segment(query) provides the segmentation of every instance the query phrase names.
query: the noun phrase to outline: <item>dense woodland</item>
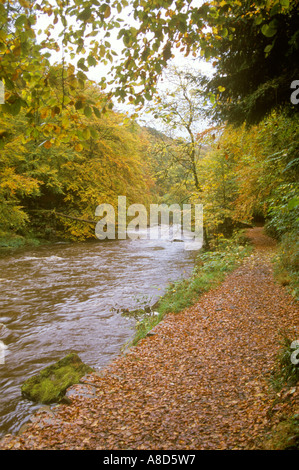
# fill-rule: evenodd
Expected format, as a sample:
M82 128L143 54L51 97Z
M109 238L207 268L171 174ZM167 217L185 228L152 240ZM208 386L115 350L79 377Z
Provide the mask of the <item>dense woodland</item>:
M178 203L203 202L205 231L210 241L231 235L234 228L257 221L264 221L270 233L288 244L292 270L298 270L298 212L299 208L298 181L299 116L298 91L299 70L298 65L299 30L298 0L237 1L228 0L194 3L189 0L147 2L120 0L110 2L58 0L53 1L1 0L0 5L0 78L5 87L5 103L1 105L0 124L1 168L0 172L1 238L3 246L18 244L24 239L49 240L63 239L80 241L94 238L95 207L104 201L116 207L118 195L126 195L128 204L136 202L147 205L154 202ZM199 74L195 70L172 65L176 50L195 61L209 60L213 66L213 76ZM110 67L110 75L95 81L88 78L88 71L101 63ZM151 110L158 122L165 124L165 132L142 124L139 118ZM130 115L118 111L118 102L133 105L136 114ZM159 91L159 78L167 72L171 89ZM110 37L115 32L123 48L120 54L114 51ZM124 15L128 8L132 11L131 24L127 24ZM204 132L198 125L201 118L209 122ZM39 28L39 18L47 19L47 27ZM61 60L53 61L53 54L58 54ZM175 131L184 130L184 138Z

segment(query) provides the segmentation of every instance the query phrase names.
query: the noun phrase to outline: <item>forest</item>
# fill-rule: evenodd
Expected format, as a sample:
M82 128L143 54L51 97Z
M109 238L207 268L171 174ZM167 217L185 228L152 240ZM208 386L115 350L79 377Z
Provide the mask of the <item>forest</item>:
M1 245L23 243L22 238L51 240L60 239L83 240L94 237L95 207L102 201L114 204L119 194L127 196L129 203L177 202L200 200L204 206L207 238L225 236L239 223L263 220L274 235L283 238L298 230L298 92L296 87L298 75L298 1L249 2L227 1L204 2L199 8L187 1L169 2L133 2L134 20L140 27L125 25L121 12L130 6L125 2L29 2L24 0L16 2L1 2L1 47L0 78L5 88L5 100L1 107L0 139L1 151ZM185 57L213 62L213 75L206 76L195 69L172 65L176 48ZM110 65L111 80L103 78L97 82L87 77L87 71L102 62ZM137 118L152 110L157 122L164 123L165 133L143 124ZM119 58L108 39L115 30L124 44ZM170 88L159 92L159 77L166 73ZM135 112L118 112L119 102L131 104ZM39 28L40 17L48 19L44 31ZM199 119L206 119L206 129L199 127ZM183 137L175 133L177 129L186 131ZM51 58L54 53L61 60L54 62Z
M116 206L117 195L126 195L129 204L136 202L147 205L153 202L178 203L200 201L204 206L205 230L207 241L230 235L236 226L263 220L271 234L284 242L291 260L298 246L298 109L298 2L273 0L253 2L223 1L203 2L198 8L188 1L134 2L130 5L126 0L111 2L32 2L23 0L18 2L2 1L0 5L1 25L1 46L0 78L5 90L0 119L1 171L1 246L6 247L62 239L81 241L94 238L95 209L102 201ZM194 62L207 61L213 64L213 73L207 76L197 69L173 64L176 50L184 57L191 57ZM102 63L110 70L110 80L105 76L96 81L88 78L87 71ZM164 124L163 131L138 119L151 111L155 122ZM115 31L123 46L121 54L115 53L110 37ZM131 7L134 13L131 23L139 28L126 23L121 14ZM131 105L134 111L118 111L121 102ZM168 86L161 91L158 80L165 74ZM206 120L206 128L200 128L200 120Z
M131 202L147 203L158 198L176 202L199 196L206 208L206 223L210 236L219 232L219 225L226 220L250 222L254 217L262 217L279 234L296 229L298 201L297 193L298 107L291 100L291 95L296 96L296 80L298 69L298 14L296 1L240 2L207 2L193 9L190 2L177 2L175 12L169 2L155 2L155 9L140 2L141 12L134 3L134 15L140 22L139 30L122 28L117 19L127 2L105 3L99 7L98 2L20 2L1 2L1 52L0 77L5 87L5 103L1 105L1 224L3 233L42 235L46 237L59 236L81 239L93 236L93 230L79 221L68 219L62 215L93 220L95 207L99 201L113 202L117 194L126 195ZM159 95L156 84L163 68L172 60L174 48L180 48L184 53L214 61L215 71L211 79L184 68L170 67L172 91ZM169 128L182 128L187 131L186 138L168 137L137 123L135 119L117 111L115 97L135 104L137 117L148 105ZM105 78L98 83L88 79L85 72L102 61L112 63L114 90L105 93ZM124 43L123 57L119 65L108 40L111 30L116 28ZM39 41L39 15L47 15L49 23L44 32L45 38ZM196 129L198 119L207 116L212 124L203 133ZM52 50L61 52L62 62L52 64L50 59ZM67 50L71 57L81 57L74 66L65 60ZM61 22L60 39L54 36L54 25ZM134 85L144 88L134 95ZM103 30L104 38L99 42L96 38ZM156 10L160 12L157 19L152 21ZM70 19L75 16L77 30ZM254 43L254 54L249 53ZM211 30L205 32L206 23ZM156 35L148 40L149 33Z

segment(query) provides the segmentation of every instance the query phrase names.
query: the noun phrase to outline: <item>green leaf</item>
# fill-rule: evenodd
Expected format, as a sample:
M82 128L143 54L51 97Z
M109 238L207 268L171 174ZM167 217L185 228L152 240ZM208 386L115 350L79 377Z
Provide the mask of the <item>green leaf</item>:
M104 16L105 19L109 18L109 17L111 14L111 9L109 5L107 5L105 9Z
M86 140L90 139L91 133L90 134L90 129L88 128L84 128L86 129L83 129L82 133L85 140Z
M93 107L93 109L94 113L97 118L101 118L101 113L99 109L95 107Z
M76 110L82 109L83 105L83 104L81 100L80 100L76 102L75 105Z
M86 59L82 58L77 62L77 65L81 70L88 71L88 67L85 64L85 60Z
M275 4L270 11L270 16L274 16L280 12L281 10L281 6L278 2L278 4Z
M105 56L106 50L105 46L102 44L101 43L99 50L100 57L103 58Z
M21 109L22 101L21 99L17 99L12 103L6 103L2 105L2 110L14 116L18 115Z
M272 44L266 46L264 50L265 53L268 54L269 54L272 49L274 45L274 41Z
M85 106L84 111L84 115L89 118L92 116L92 110L90 106Z
M78 71L77 76L77 78L83 82L86 80L87 80L87 76L81 71Z
M214 104L216 100L215 95L212 93L209 94L210 101L213 105Z
M91 10L89 6L87 9L86 7L84 11L83 9L83 12L79 14L77 18L80 20L84 21L88 20L91 15Z
M168 61L166 60L170 59L171 55L171 44L169 41L164 48L163 53L163 57L164 61Z
M98 131L95 129L94 128L90 128L90 134L92 138L96 140L97 138L98 140L99 135Z
M220 34L223 38L227 37L228 33L228 32L227 28L223 28L220 32Z
M84 136L82 131L81 130L77 130L77 135L80 141L84 141Z
M162 68L160 64L156 63L154 66L155 70L158 74L160 74L162 70Z
M269 38L274 36L277 32L277 22L275 19L268 24L263 25L261 29L262 32L264 36L269 37Z
M92 55L88 56L87 61L88 61L88 65L91 67L92 66L96 66L97 64L97 63L96 59L92 56L90 56Z
M288 209L291 210L297 208L299 205L299 198L297 197L293 198L288 202Z
M256 25L260 25L263 21L263 15L262 17L261 15L257 17L254 22Z
M27 19L26 14L25 16L24 14L20 16L16 19L15 24L16 27L21 27L26 23Z

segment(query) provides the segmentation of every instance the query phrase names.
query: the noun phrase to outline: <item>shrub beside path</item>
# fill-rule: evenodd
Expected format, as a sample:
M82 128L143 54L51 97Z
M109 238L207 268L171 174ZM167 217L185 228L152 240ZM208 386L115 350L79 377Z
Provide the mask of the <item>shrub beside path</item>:
M60 405L52 411L45 411L19 436L8 435L0 443L0 449L116 449L174 450L261 449L274 418L277 395L269 385L269 379L280 344L280 330L287 329L294 331L294 339L299 339L299 305L285 289L274 282L272 271L271 259L275 253L275 242L264 234L261 227L248 230L248 234L255 246L253 253L233 272L229 274L221 285L200 297L198 303L179 314L170 314L144 339L124 355L120 356L101 373L87 376L84 396L75 396L70 405ZM298 387L292 390L292 404L298 397ZM90 395L85 393L89 387Z

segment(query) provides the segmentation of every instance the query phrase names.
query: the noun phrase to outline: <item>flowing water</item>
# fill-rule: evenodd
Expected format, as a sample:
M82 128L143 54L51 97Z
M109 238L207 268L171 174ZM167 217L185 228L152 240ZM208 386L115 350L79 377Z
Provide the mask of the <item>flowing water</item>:
M20 427L39 406L21 397L20 388L25 380L47 366L60 359L70 352L76 352L84 362L97 369L106 365L121 352L121 348L134 334L134 320L123 316L114 310L119 307L131 309L140 306L140 302L145 300L152 305L164 292L169 282L188 276L193 267L196 251L186 251L184 243L172 242L166 239L152 240L129 240L73 244L61 243L24 250L18 250L14 253L0 257L0 323L5 335L1 338L6 346L4 364L0 364L0 437L9 432L16 433Z

